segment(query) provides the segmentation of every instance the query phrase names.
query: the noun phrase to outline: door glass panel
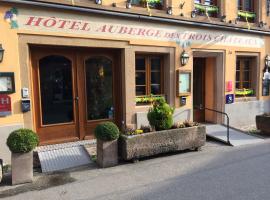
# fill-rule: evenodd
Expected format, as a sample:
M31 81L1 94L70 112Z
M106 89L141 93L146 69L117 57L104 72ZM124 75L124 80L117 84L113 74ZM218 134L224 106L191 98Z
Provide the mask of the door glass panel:
M40 90L41 105L42 115L42 124L45 125L55 124L62 123L66 123L74 121L73 99L72 71L72 65L71 61L66 58L62 56L47 56L39 61Z
M113 78L112 61L105 57L95 57L89 59L85 61L86 74L86 78L87 100L87 120L96 120L112 118L113 110Z

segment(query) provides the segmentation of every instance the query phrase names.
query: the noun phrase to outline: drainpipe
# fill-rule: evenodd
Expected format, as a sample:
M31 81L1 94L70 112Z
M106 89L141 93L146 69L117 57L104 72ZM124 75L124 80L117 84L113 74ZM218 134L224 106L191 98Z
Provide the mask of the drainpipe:
M66 10L83 12L95 14L100 14L119 17L123 17L135 19L140 20L145 20L159 22L167 23L171 23L180 25L184 25L201 27L214 29L215 28L223 30L233 31L252 34L270 35L270 31L256 30L249 30L244 28L238 27L234 27L226 25L212 24L205 22L197 22L185 20L175 19L166 18L153 16L149 16L138 14L128 13L113 11L91 8L77 7L73 6L56 4L41 2L32 1L24 0L3 0L0 2L13 3L37 6L45 7L50 8L64 9Z

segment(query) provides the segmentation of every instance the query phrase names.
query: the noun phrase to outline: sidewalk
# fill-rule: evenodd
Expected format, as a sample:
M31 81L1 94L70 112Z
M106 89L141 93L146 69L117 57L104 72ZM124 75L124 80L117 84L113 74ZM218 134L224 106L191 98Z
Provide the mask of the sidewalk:
M240 199L247 200L252 199L269 200L269 190L270 174L269 170L270 162L270 140L264 142L258 145L250 145L239 147L232 147L218 144L214 142L208 142L203 151L197 152L189 152L160 157L145 160L134 164L130 163L107 169L98 169L94 166L90 167L86 167L77 171L71 171L49 177L39 177L34 184L19 186L15 189L7 191L10 187L0 187L0 197L11 195L8 199L18 199L22 200L43 199L111 199L155 199L211 200ZM45 187L41 184L42 180L46 183ZM18 194L13 197L12 194Z

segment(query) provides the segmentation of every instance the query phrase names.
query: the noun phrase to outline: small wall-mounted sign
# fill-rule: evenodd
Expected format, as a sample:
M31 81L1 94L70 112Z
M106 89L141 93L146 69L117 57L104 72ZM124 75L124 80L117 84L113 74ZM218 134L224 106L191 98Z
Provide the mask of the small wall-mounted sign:
M232 92L233 82L231 81L227 81L226 86L226 92Z
M1 117L11 115L11 99L8 95L4 94L0 94L0 115Z
M234 103L234 94L230 94L226 95L226 104L230 104Z

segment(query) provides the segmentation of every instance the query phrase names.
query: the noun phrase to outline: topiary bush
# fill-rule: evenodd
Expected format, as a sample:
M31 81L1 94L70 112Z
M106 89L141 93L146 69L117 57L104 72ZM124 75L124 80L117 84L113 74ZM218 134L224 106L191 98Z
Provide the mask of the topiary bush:
M114 123L110 122L104 122L106 123L99 124L95 129L95 134L96 138L101 140L104 141L110 141L115 140L119 138L119 130L117 126Z
M155 128L156 131L165 130L169 129L172 127L173 123L173 118L174 108L170 107L166 102L165 99L160 99L156 101L155 101L152 108L149 109L147 116L149 122L151 126Z
M9 136L6 143L12 153L26 153L32 151L39 143L39 139L37 134L31 130L29 129L20 129L13 131Z

